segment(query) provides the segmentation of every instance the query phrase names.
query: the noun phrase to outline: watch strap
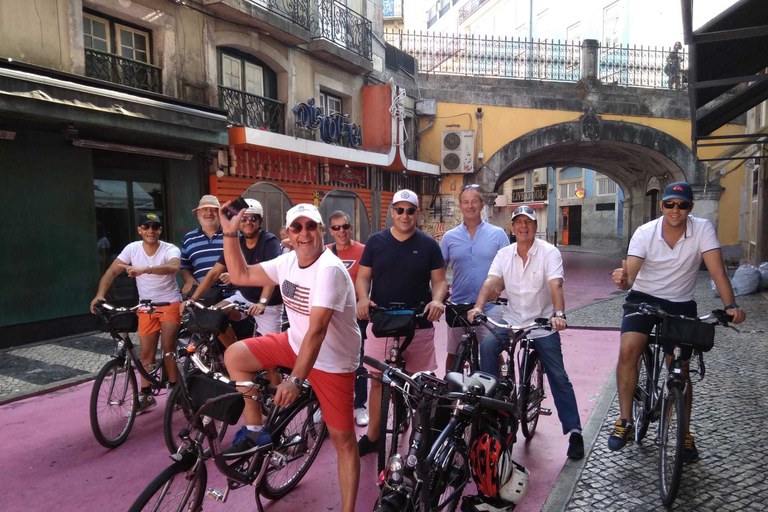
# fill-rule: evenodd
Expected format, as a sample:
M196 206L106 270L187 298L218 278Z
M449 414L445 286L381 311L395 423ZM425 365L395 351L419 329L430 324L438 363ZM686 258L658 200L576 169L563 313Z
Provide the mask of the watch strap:
M738 309L740 308L735 302L725 306L723 310Z

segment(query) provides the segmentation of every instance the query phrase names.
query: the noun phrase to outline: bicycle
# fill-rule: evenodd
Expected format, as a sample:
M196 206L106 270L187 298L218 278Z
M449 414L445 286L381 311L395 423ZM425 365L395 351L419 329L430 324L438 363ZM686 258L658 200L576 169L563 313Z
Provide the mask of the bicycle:
M426 318L426 314L417 312L423 311L423 305L415 308L406 308L404 304L393 303L389 308L377 307L370 307L372 328L375 336L388 337L393 337L393 347L389 350L388 359L389 364L404 371L405 365L402 355L413 340L417 326L419 320ZM392 394L389 386L382 386L381 403L381 411L379 427L378 460L377 466L379 474L384 470L387 460L396 451L400 437L409 427L411 414L399 394ZM400 337L405 338L400 345Z
M397 368L365 355L364 362L382 372L382 384L394 389L417 414L418 419L411 432L408 452L405 457L397 453L391 454L386 471L379 476L380 495L375 506L375 512L455 511L471 476L465 431L479 431L483 421L495 425L515 414L514 406L504 401L490 398L498 390L499 380L482 372L474 372L468 376L455 372L448 372L444 380L436 378L431 372L419 372L411 376ZM450 419L433 442L432 411L434 404L444 400L449 401Z
M684 361L681 360L681 345L691 346L699 357L699 375L704 379L705 371L703 353L711 349L714 344L715 324L738 330L729 325L730 317L724 310L714 310L711 314L697 318L668 314L656 304L639 303L635 304L624 304L625 309L634 311L626 316L643 315L652 315L657 317L654 331L638 363L639 373L637 386L633 399L633 415L635 419L635 441L640 442L645 437L650 423L659 421L657 438L660 446L659 468L660 494L663 503L668 506L675 501L681 484L683 463L682 459L687 429L685 397L687 382L682 374ZM662 349L665 343L674 345L673 353L667 366L668 377L660 384L664 353Z
M477 322L469 322L467 318L467 312L471 309L475 307L474 303L453 303L445 301L446 309L445 311L448 328L457 327L463 328L464 332L458 344L454 358L454 363L450 371L462 373L468 371L469 373L480 370L479 355L479 344L481 340L478 339L473 327L480 324ZM507 299L500 299L493 302L489 302L486 304L498 305L503 306L507 304Z
M509 341L505 342L493 329L489 329L503 345L502 362L500 366L501 393L517 407L517 416L520 420L520 425L523 435L527 440L534 437L540 415L551 416L552 410L541 406L546 397L544 387L544 369L539 355L535 349L535 340L528 337L531 331L538 329L551 330L551 326L548 319L538 318L528 325L522 326L513 326L503 323L496 322L482 314L475 317L476 321L501 329L509 330ZM517 367L519 374L519 388L516 377L514 356L517 351Z
M265 428L271 433L272 443L254 448L245 454L231 455L222 454L214 419L232 425L237 423L245 405L244 399L252 399L263 404L269 403L276 390L267 379L259 374L250 381L233 381L207 367L192 348L189 358L200 373L189 375L180 373L180 385L185 397L197 410L191 420L195 435L185 428L179 434L182 444L178 452L171 456L173 463L156 477L143 491L131 506L129 512L163 509L197 511L202 510L202 500L206 496L225 504L231 490L247 486L255 487L255 499L259 512L264 511L260 496L273 500L280 499L292 490L304 476L317 456L324 440L327 427L322 419L314 417L320 406L317 397L309 383L305 381L296 400L287 407L272 407L265 421ZM219 471L226 477L227 487L223 493L213 488L206 490L207 480L206 461L212 458ZM259 396L250 396L236 390L236 386L259 391ZM291 369L279 367L276 371L289 376ZM207 439L209 449L203 446Z
M134 369L150 384L153 395L158 395L168 384L165 365L154 363L147 369L136 354L130 334L138 331L138 322L137 311L151 315L159 307L168 306L169 302L153 302L149 300L141 300L135 307L116 307L104 302L97 303L93 308L103 322L115 343L115 351L112 359L103 366L95 379L90 399L90 424L94 436L101 445L107 448L119 447L128 438L137 414L138 400L138 391Z

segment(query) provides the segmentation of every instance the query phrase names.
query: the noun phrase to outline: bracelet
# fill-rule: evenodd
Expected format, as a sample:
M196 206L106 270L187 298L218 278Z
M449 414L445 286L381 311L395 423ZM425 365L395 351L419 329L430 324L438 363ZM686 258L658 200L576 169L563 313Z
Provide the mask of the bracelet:
M228 233L223 231L222 236L227 237L231 237L235 238L238 237L238 232L232 232Z
M724 310L736 309L740 309L738 305L734 302L734 303L728 305L724 307Z

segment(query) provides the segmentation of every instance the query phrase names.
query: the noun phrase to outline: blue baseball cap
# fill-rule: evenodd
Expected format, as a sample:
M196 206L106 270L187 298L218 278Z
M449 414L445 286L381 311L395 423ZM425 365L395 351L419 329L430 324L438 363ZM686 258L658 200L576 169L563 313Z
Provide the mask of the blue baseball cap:
M687 182L675 182L668 185L665 189L662 199L664 201L671 199L679 199L690 202L693 202L693 195L691 187Z

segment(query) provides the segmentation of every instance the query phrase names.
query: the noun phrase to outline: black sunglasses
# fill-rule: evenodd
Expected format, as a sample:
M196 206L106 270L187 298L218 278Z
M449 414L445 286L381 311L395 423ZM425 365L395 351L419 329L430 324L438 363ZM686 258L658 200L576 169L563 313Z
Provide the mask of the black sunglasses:
M310 220L303 224L297 222L290 225L288 229L295 234L300 234L304 228L309 232L315 232L318 228L318 224L316 221Z
M162 225L155 223L145 223L147 224L142 224L141 227L142 229L147 230L154 229L152 230L159 231L162 227Z
M397 215L403 215L403 213L405 213L410 216L414 215L416 211L416 208L410 207L412 208L395 207L397 208L393 208Z
M246 216L245 215L241 217L240 222L243 223L247 221L251 221L251 222L255 223L261 219L260 216L256 215Z
M346 231L347 230L351 229L351 225L349 224L345 224L341 225L335 225L330 227L330 229L334 231L338 231L342 229Z
M663 208L672 210L676 205L680 211L685 211L690 209L692 204L686 201L682 201L678 203L671 201L663 201L662 204Z

